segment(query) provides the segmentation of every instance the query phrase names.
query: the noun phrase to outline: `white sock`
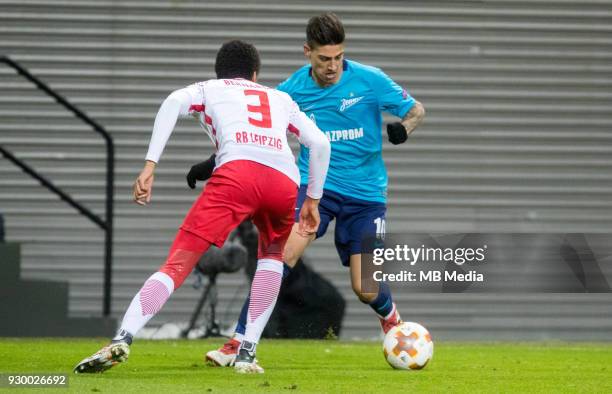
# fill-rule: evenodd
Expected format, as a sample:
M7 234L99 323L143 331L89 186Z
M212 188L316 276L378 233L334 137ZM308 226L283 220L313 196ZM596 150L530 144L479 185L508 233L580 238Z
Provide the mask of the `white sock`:
M251 288L249 308L247 316L247 321L246 330L244 336L244 341L257 344L275 306L281 284L283 271L283 262L271 259L259 259L257 269L252 284Z
M119 331L124 330L132 335L136 335L139 330L146 325L151 318L160 311L163 306L174 290L174 283L171 277L164 273L160 272L156 272L150 277L149 277L140 290L134 297L125 314Z

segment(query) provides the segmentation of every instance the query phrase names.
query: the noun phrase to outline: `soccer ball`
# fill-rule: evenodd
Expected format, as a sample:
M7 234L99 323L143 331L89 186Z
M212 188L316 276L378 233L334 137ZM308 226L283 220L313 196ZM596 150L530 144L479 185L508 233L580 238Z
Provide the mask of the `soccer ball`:
M394 368L408 370L416 370L424 368L433 356L434 345L430 334L422 325L412 322L404 322L394 327L386 333L383 344L383 351L386 361Z

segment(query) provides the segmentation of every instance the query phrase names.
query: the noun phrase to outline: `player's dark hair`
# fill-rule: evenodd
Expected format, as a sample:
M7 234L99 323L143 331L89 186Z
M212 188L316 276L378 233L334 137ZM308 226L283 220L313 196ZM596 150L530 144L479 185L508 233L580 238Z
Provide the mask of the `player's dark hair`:
M215 64L215 71L218 79L242 78L251 80L254 72L258 74L260 69L260 58L257 50L254 45L245 42L240 40L233 40L227 42L222 45L217 54Z
M342 44L345 38L345 34L343 25L338 16L331 12L329 12L310 18L306 30L306 40L309 47L314 48L326 45L335 45Z

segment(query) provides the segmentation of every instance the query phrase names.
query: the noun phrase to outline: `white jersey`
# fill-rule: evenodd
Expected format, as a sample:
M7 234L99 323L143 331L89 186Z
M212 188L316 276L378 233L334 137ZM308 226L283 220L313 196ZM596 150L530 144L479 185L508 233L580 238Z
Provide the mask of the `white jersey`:
M308 196L317 199L321 197L329 160L330 149L328 139L305 114L300 111L298 106L286 93L243 79L222 79L200 82L174 92L164 101L157 115L146 159L157 163L179 116L195 116L217 148L216 168L232 160L251 160L273 168L285 174L299 186L300 176L292 152L287 142L287 132L294 134L302 144L310 148L309 177Z

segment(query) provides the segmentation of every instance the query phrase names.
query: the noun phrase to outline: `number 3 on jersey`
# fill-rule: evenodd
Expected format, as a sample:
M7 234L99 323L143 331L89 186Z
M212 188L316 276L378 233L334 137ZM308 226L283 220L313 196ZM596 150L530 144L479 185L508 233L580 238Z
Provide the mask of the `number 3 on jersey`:
M264 128L271 128L272 126L270 107L268 95L265 91L255 90L244 90L245 96L258 96L259 100L259 105L255 105L247 104L247 109L249 113L262 115L260 119L249 117L248 119L249 123L257 127Z

